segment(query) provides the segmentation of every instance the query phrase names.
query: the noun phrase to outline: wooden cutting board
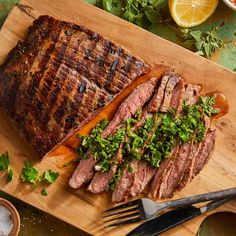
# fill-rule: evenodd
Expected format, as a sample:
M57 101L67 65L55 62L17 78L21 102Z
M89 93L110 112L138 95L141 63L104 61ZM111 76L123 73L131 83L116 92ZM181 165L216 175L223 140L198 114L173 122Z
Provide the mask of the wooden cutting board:
M229 101L230 109L228 114L215 122L217 129L217 142L213 156L202 172L183 190L174 196L174 198L193 195L235 186L236 180L236 112L236 75L208 60L194 54L180 47L154 35L138 27L80 1L70 0L40 0L22 0L20 4L14 7L4 24L0 33L0 63L3 62L10 49L14 47L18 40L24 39L28 27L38 15L46 14L51 15L59 19L70 21L87 27L125 47L151 64L158 63L163 63L171 66L180 73L189 82L202 83L206 91L219 91L225 94ZM111 205L109 194L102 194L98 196L90 194L83 190L75 192L68 187L68 180L74 167L60 168L62 160L72 155L68 150L67 156L55 155L40 162L35 152L20 138L12 127L7 116L1 110L0 115L0 153L8 150L14 172L14 179L11 183L7 184L4 176L0 176L0 184L1 190L76 226L93 235L123 235L136 226L136 225L113 229L104 229L99 213ZM57 182L48 188L49 195L45 197L40 195L40 189L32 190L31 186L20 183L19 178L25 158L29 159L42 171L50 168L61 173ZM171 230L163 235L195 235L204 215ZM232 201L217 210L228 210L236 212L236 201Z

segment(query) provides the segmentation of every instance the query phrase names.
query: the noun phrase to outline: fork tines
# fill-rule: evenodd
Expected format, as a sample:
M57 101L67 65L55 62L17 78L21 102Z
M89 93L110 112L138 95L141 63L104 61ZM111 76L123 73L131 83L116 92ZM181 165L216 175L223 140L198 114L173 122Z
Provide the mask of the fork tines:
M105 227L110 227L123 225L133 223L138 222L142 220L140 216L140 214L138 206L138 200L136 200L122 204L119 205L109 209L103 212L104 214L106 214L101 217L104 218L104 223L112 222L108 225L105 225Z

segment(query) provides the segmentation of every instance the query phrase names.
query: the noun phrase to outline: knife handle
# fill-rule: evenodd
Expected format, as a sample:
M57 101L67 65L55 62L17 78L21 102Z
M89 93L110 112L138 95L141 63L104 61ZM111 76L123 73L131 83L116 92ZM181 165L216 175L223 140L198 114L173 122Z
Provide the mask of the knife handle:
M211 202L209 202L206 206L200 207L201 214L202 213L206 213L204 212L210 211L220 206L229 201L233 199L233 197L229 197L231 198L226 198L219 200L215 200Z
M236 188L231 188L225 190L217 191L204 194L196 195L191 197L181 198L177 200L174 200L163 203L163 207L162 209L170 208L174 208L181 207L194 204L208 201L217 200L224 198L227 198L236 197Z

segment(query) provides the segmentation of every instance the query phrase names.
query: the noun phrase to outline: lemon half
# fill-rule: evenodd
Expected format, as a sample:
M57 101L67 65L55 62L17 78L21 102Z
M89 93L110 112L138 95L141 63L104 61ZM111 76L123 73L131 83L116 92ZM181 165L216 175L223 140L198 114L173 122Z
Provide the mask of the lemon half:
M210 17L215 10L218 4L218 0L169 0L169 6L171 14L176 23L180 26L185 27L192 27L198 25L202 23Z

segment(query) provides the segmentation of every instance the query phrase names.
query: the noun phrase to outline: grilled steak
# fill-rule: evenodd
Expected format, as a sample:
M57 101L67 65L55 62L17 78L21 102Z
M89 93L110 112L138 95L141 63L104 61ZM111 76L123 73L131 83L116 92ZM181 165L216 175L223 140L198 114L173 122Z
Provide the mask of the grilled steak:
M178 190L182 189L186 184L192 180L193 172L194 171L196 158L198 158L198 154L201 149L204 142L200 143L193 143L192 141L190 153L187 160L186 161L185 165L185 169L180 181L179 185L178 186ZM205 122L205 126L207 130L210 126L210 119L207 117L206 116L204 120ZM207 133L206 131L205 136Z
M138 161L136 166L134 170L132 170L132 174L126 173L129 172L126 167L123 171L124 179L123 175L116 187L112 197L112 202L118 202L127 198L130 194L133 196L142 192L145 187L155 174L156 170L144 161ZM169 80L173 77L168 75L163 77L158 88L156 90L153 96L149 102L144 109L141 120L134 126L133 131L140 127L144 124L145 119L149 117L153 117L153 113L158 111L158 110L161 105L164 98L165 90ZM155 125L149 135L150 136L156 127ZM144 152L144 148L139 150L140 153ZM129 175L133 176L127 180L126 176L130 176ZM127 182L125 184L119 183L123 181ZM130 163L131 167L134 161L131 161ZM149 136L148 140L151 138Z
M95 111L104 106L129 84L142 74L148 72L149 66L126 50L99 35L84 27L63 21L59 21L49 16L40 16L29 29L28 36L24 42L19 42L15 48L11 51L5 63L0 67L0 104L13 120L18 129L22 132L23 137L34 147L41 157L43 156L64 138L72 130L78 127L79 124L94 113Z
M151 78L149 81L138 86L125 100L120 106L113 118L109 123L103 132L102 136L106 137L113 133L118 126L124 121L130 117L138 111L150 98L155 88L158 78ZM94 168L99 160L99 156L93 161L90 159L94 159L93 155L91 154L88 159L86 159L80 162L77 167L69 182L70 186L74 188L78 188L82 186L82 184L88 182L93 178L93 174L90 174L95 172ZM98 175L109 175L106 177L110 179L111 174L109 173L98 173ZM87 172L82 166L89 165ZM103 176L98 180L104 182L105 176ZM96 183L92 183L92 185L98 185ZM95 192L99 192L96 188ZM104 186L104 184L101 183L101 186ZM89 189L93 190L92 186ZM98 179L97 177L94 179Z
M119 164L122 163L123 156L122 151L123 147L123 143L121 143L116 155L113 160L115 163L108 172L96 172L89 186L88 185L88 190L92 192L93 193L100 193L104 191L108 188L108 186L116 172Z
M180 77L175 75L171 75L169 79L165 89L164 98L161 106L160 109L161 112L166 112L169 108L170 110L170 104L175 86L178 84L181 79ZM172 101L173 105L176 105L173 102L173 100ZM174 98L172 99L176 100L176 99L174 96ZM176 96L178 95L174 95Z
M165 185L166 183L166 187L165 190L159 192L159 198L167 198L172 197L174 192L180 181L180 179L184 172L185 168L186 161L188 157L190 154L191 147L191 143L185 143L181 145L180 145L178 153L175 159L172 163L172 165L165 177L164 180L166 177Z
M92 178L94 174L94 166L97 164L98 160L95 160L94 156L90 153L88 154L88 158L89 159L81 160L73 174L69 181L69 185L73 188L77 189L77 188L81 187L81 186Z
M210 127L207 132L204 140L198 154L194 160L193 167L193 171L191 175L191 179L193 179L202 169L209 159L214 148L216 137L216 129Z
M132 186L130 190L130 195L132 196L136 196L140 194L144 189L147 185L151 179L152 179L156 172L156 168L152 167L148 162L144 161L140 161L139 160L137 169L135 173Z
M182 178L187 167L186 161L187 162L190 155L192 143L185 143L178 146L173 149L172 154L173 155L171 159L164 160L161 164L151 185L150 191L153 198L164 198L171 197L173 193L177 187ZM183 98L186 102L186 104L192 104L196 103L199 96L199 86L190 84L186 86L185 91L183 88L183 83L181 82L176 87L175 93L171 96L174 98L171 103L174 104L178 104L176 107L178 107L177 114L181 113L182 107L179 105ZM180 101L173 101L177 99ZM179 95L175 95L176 92Z
M161 162L161 164L156 173L150 187L150 194L153 198L157 198L160 197L159 194L161 195L163 191L164 192L166 190L167 186L166 182L168 178L166 178L168 174L169 177L170 170L178 153L179 149L179 145L175 146L170 155L169 158L167 158Z
M132 160L129 165L130 169L126 168L123 169L121 178L117 184L112 194L112 202L119 202L127 199L130 193L130 188L132 187L134 179L135 173L137 170L139 160Z
M156 84L159 78L152 78L147 82L142 84L135 89L126 99L118 109L112 120L110 121L108 125L105 129L103 133L104 138L105 137L112 133L118 125L129 118L133 115L140 109L141 109L144 104L149 100L156 86Z

